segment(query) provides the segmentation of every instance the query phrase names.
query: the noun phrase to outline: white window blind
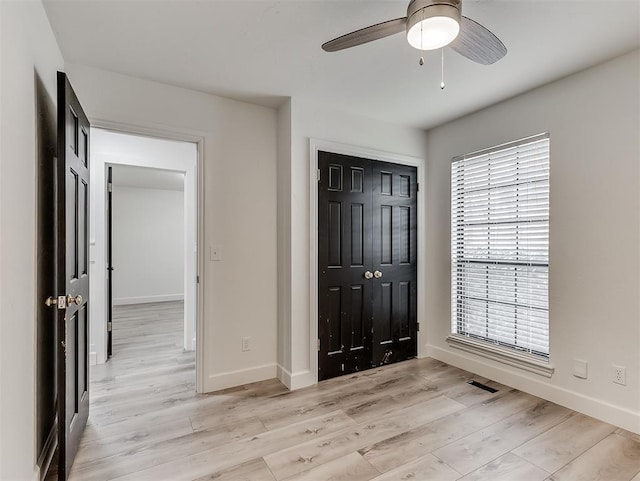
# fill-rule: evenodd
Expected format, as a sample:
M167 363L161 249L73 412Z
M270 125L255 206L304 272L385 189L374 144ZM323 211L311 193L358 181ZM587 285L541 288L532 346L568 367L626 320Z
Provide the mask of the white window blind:
M546 358L549 354L548 315L549 181L549 136L544 134L453 159L451 176L452 226L451 236L452 270L452 333L482 340Z

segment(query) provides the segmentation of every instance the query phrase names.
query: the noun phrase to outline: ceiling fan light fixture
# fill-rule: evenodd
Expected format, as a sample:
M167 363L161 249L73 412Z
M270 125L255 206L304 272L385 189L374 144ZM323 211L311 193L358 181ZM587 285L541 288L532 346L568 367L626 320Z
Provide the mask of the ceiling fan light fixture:
M460 30L461 14L459 7L459 2L452 1L439 3L436 1L422 1L416 0L410 4L407 26L407 41L413 47L420 50L432 50L441 48L451 43L457 36ZM412 6L418 8L411 9Z

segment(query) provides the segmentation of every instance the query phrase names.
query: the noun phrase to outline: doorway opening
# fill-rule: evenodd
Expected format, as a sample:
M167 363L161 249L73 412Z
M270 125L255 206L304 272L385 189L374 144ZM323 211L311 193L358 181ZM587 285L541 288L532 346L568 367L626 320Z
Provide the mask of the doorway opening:
M107 327L107 353L110 358L115 353L133 358L143 355L143 350L152 350L155 357L161 354L161 346L169 347L164 351L169 358L179 354L180 346L185 351L195 351L195 334L185 309L185 227L185 217L184 172L125 165L109 165L107 169L107 269L108 284L107 309L109 323Z
M175 360L177 353L188 353L179 357L182 372L191 365L197 369L196 342L198 303L198 170L199 144L92 128L92 155L91 204L92 208L91 243L91 297L94 322L91 329L90 362L94 373L110 372L114 369L110 354L126 356L126 365L151 364L166 356ZM193 391L195 380L193 375L193 382L187 382Z

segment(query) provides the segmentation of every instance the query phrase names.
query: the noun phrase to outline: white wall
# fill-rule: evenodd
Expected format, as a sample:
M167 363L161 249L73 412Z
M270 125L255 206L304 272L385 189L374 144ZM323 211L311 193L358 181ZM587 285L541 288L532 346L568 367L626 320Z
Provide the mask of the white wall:
M204 190L203 223L205 268L200 272L204 304L203 327L203 362L199 367L204 377L204 390L209 391L276 376L277 293L276 231L276 110L76 65L67 65L68 75L91 121L104 120L143 129L148 128L204 137L202 170ZM209 261L209 248L214 245L221 246L222 261ZM241 352L242 336L251 336L253 345L251 351Z
M30 480L36 475L35 406L35 304L43 301L36 298L35 242L36 238L36 165L37 140L36 77L44 87L48 102L56 105L56 70L63 70L63 59L40 1L25 0L18 2L0 2L0 63L1 67L0 116L0 241L0 479L13 481Z
M432 130L428 133L428 234L426 258L429 280L427 290L428 351L431 356L640 433L640 130L639 55L638 51L548 85ZM551 380L451 348L445 341L450 329L450 163L452 157L545 131L551 133L550 167L550 360L556 371ZM611 381L611 364L627 366L627 387L619 386ZM588 360L588 380L578 379L572 375L573 358Z
M290 388L295 389L315 383L318 375L312 368L311 357L317 355L310 342L310 217L310 193L309 174L310 138L318 139L426 159L426 136L424 131L358 117L335 111L329 111L320 105L302 102L294 98L291 102L290 112L291 122L291 144L290 165L279 165L279 214L286 218L279 218L280 231L279 240L289 244L290 248L280 250L279 266L289 270L280 276L280 301L287 303L278 310L285 319L280 319L281 328L279 334L280 343L287 352L279 358L287 364L279 366L278 376ZM288 112L281 109L280 115L286 120ZM288 159L286 154L280 156L280 161L286 163Z
M114 184L112 189L113 215L113 301L115 305L143 303L184 299L184 195L183 191L130 187Z

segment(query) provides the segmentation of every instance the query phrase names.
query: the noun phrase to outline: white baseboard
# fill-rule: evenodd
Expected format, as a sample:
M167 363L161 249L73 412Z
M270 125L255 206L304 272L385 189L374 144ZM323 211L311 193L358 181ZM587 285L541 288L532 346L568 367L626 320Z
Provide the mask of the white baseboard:
M164 295L144 296L121 298L113 298L113 305L123 305L138 304L160 302L175 301L184 300L184 294L162 294Z
M254 382L276 378L277 374L277 368L275 363L274 363L218 374L209 375L205 383L205 392L211 392L219 390L238 386Z
M475 356L471 357L461 353L451 351L432 345L427 345L427 356L498 382L566 407L611 424L618 426L635 433L640 434L640 412L635 412L549 383L542 379L538 380L528 376L524 376L506 366L501 368L484 361L482 357Z
M278 364L277 369L277 377L288 389L292 391L306 387L317 383L316 377L310 370L298 372L293 374L282 366Z

